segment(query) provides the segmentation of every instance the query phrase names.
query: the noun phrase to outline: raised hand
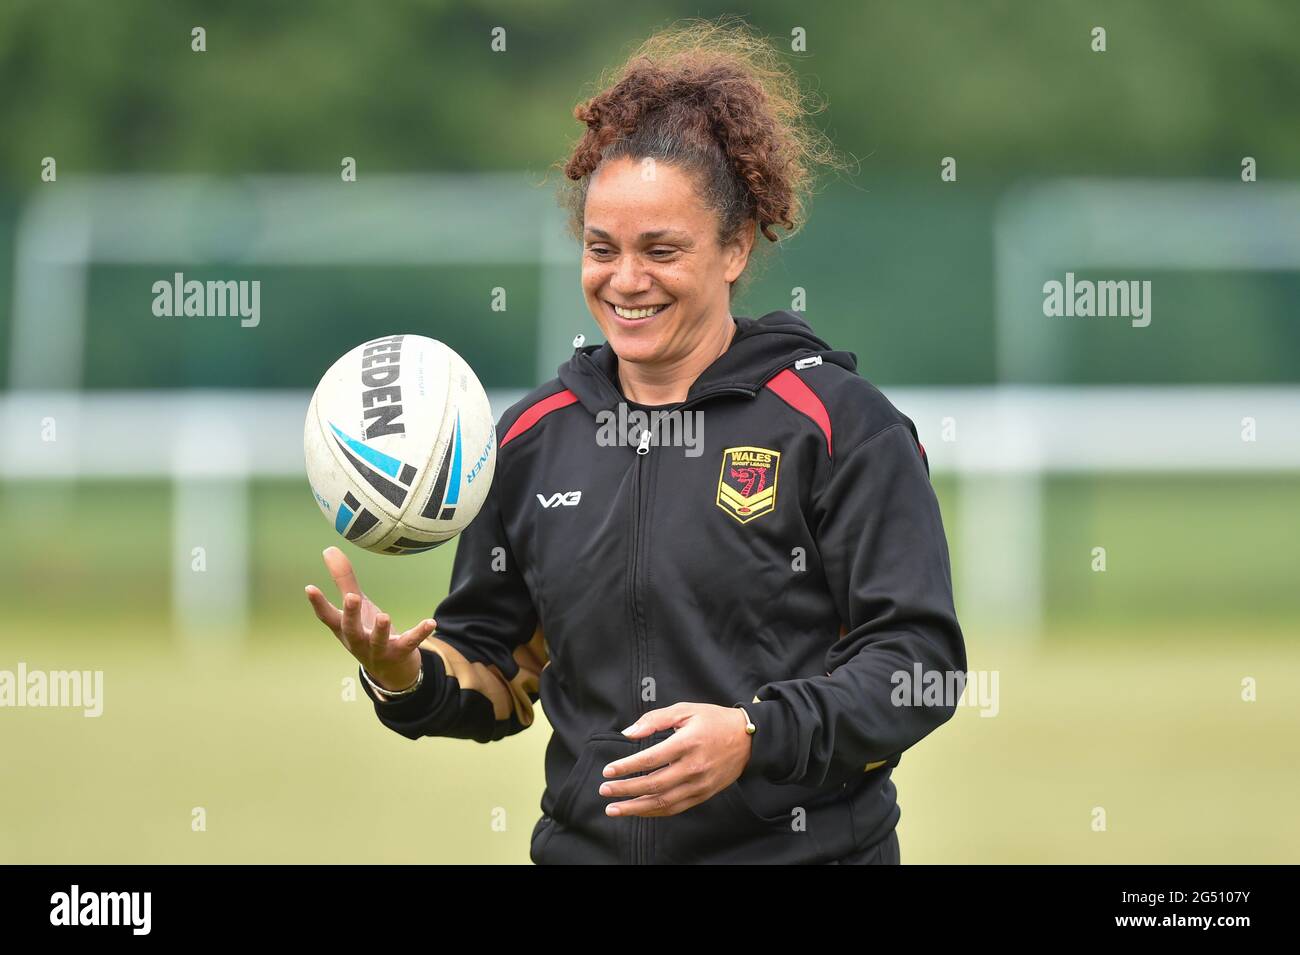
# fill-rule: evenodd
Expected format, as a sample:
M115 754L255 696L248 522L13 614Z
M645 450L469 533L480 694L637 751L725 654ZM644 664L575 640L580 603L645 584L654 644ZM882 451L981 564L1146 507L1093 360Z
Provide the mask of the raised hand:
M366 597L360 588L349 560L338 547L329 547L323 553L325 564L339 590L343 607L341 611L328 601L320 589L310 584L305 589L307 597L319 619L360 663L375 682L385 689L403 690L415 683L421 668L419 644L436 631L436 621L428 619L395 636L391 634L391 618Z

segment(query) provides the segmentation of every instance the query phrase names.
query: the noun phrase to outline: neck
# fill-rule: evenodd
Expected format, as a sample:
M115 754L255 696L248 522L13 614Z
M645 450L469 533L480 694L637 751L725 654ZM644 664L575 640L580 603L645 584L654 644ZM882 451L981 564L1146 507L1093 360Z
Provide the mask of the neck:
M698 377L727 350L738 328L735 322L728 312L727 321L697 347L676 361L664 364L652 365L618 361L618 375L625 397L632 402L653 406L670 404L684 401L691 386Z

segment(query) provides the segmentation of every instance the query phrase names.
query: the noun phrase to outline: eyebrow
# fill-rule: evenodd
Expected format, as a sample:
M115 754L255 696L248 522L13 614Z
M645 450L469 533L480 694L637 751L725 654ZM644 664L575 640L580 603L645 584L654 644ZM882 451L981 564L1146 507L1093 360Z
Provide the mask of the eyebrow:
M683 240L689 240L689 236L685 233L667 229L641 232L639 239L645 241L650 241L667 237ZM588 226L585 231L592 236L613 242L612 236L607 232L598 228Z

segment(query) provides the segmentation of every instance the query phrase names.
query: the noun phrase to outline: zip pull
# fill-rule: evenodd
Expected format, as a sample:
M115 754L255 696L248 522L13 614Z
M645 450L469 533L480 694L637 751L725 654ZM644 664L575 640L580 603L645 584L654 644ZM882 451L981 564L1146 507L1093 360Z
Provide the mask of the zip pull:
M640 441L636 450L638 455L643 455L648 453L650 444L651 434L650 430L646 430L641 433Z
M821 365L823 361L822 357L818 355L797 360L794 365L794 370L801 370L805 368Z
M573 339L572 345L575 350L581 348L585 342L585 336L580 333Z

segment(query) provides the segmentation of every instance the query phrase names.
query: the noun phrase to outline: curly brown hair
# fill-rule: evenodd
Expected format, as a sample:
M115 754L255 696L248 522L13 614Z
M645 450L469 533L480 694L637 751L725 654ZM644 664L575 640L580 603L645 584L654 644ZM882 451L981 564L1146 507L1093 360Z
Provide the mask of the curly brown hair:
M559 195L575 239L581 238L587 190L593 172L604 162L618 158L665 161L694 175L702 198L718 215L718 244L727 244L753 223L771 243L780 240L772 226L781 226L789 237L803 225L813 186L813 166L844 167L829 139L807 121L825 105L803 91L779 52L745 23L724 17L717 21L690 19L660 30L643 42L623 65L600 79L601 92L576 106L573 115L587 127L562 167L566 180Z

